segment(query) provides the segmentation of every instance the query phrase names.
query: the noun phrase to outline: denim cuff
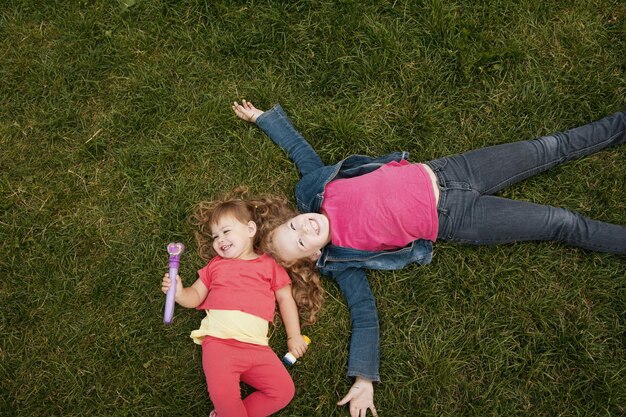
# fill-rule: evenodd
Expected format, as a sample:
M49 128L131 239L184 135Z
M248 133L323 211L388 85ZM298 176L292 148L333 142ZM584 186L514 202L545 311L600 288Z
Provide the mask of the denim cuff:
M374 382L382 382L380 381L380 377L378 374L374 375L371 375L359 372L353 371L348 370L347 375L347 376L351 378L362 377L370 380Z

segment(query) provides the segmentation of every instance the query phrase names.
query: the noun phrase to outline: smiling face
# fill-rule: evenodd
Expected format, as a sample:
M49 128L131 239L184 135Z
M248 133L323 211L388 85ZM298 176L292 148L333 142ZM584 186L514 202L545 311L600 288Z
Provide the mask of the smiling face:
M316 213L305 213L292 218L275 229L272 234L272 245L276 253L283 261L290 262L305 258L316 260L321 255L321 249L329 243L331 239L330 234L330 227L328 219L325 215Z
M254 222L250 220L247 224L238 220L232 215L226 214L219 218L217 222L211 225L211 230L213 241L213 248L218 255L224 258L235 259L253 259L257 257L253 248L253 243L257 228Z

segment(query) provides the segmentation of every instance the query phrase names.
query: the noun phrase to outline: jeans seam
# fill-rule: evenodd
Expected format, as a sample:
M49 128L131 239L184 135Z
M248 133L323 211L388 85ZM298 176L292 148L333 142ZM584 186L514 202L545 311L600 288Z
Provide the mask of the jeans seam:
M445 231L446 233L441 236L442 239L449 240L451 236L452 230L454 230L455 229L451 226L452 221L451 217L446 209L442 209L437 212L443 217L445 217L445 221L447 226Z

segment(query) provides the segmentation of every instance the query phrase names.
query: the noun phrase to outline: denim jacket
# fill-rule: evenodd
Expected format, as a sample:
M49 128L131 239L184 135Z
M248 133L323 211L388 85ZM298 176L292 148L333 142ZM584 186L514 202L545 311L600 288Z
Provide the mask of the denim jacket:
M410 263L428 264L432 258L432 242L425 240L416 240L403 248L395 250L374 252L336 246L331 244L326 246L317 262L317 266L322 274L331 276L337 283L348 304L352 323L352 332L348 365L348 377L362 376L374 381L380 381L379 370L379 331L378 316L374 298L367 280L366 269L393 270L400 269ZM296 186L296 198L298 209L303 213L312 212L320 213L326 185L334 179L354 177L370 172L392 161L399 161L408 158L408 152L398 152L377 158L358 155L353 155L333 165L325 166L315 151L295 128L280 105L276 105L258 117L256 123L277 145L284 149L295 163L301 174L301 179Z

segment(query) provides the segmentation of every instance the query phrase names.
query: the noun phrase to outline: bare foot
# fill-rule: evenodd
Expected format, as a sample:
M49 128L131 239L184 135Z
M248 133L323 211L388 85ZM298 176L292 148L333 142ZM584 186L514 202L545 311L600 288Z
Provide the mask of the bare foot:
M265 112L254 107L252 103L242 99L242 105L235 101L232 108L236 115L243 120L248 122L255 123L258 117Z

